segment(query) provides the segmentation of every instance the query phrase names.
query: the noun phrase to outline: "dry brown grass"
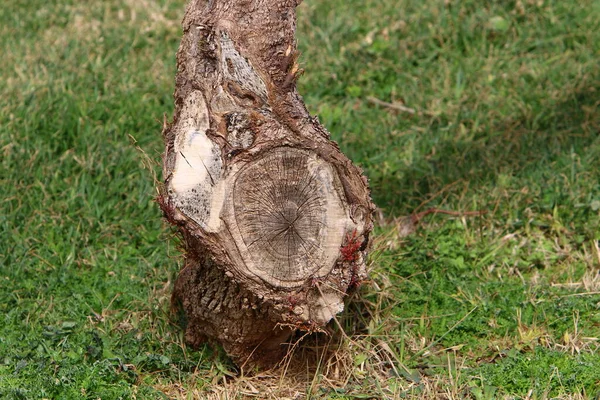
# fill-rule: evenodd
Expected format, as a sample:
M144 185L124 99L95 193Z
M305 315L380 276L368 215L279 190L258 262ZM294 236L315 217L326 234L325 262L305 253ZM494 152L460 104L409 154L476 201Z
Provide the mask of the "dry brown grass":
M399 342L397 322L390 314L394 302L389 277L372 271L372 279L363 286L360 295L351 299L347 310L332 323L326 332L296 336L290 344L290 351L277 367L266 371L241 371L236 374L224 371L220 365L215 365L210 373L202 372L184 382L170 383L164 382L154 387L174 399L304 399L325 398L334 393L352 398L391 399L402 398L460 399L464 388L458 382L464 362L457 354L456 349L436 349L435 344L409 333L403 339L412 352L437 352L447 355L449 375L427 376L406 367L390 344ZM386 244L386 238L378 238L377 246ZM207 383L207 377L213 378Z

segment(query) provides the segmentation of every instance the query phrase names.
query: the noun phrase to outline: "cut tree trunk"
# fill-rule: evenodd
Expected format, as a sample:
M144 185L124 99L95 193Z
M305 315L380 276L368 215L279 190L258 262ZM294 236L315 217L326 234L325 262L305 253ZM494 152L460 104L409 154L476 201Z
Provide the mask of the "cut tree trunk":
M166 217L181 232L186 251L185 264L175 283L173 303L186 317L186 342L196 347L207 339L220 343L235 362L268 365L280 360L286 349L285 343L295 330L318 331L344 308L344 297L366 278L365 260L374 207L371 202L366 177L340 151L316 118L310 116L296 88L296 81L302 70L298 67L295 37L295 0L191 0L183 21L184 35L178 52L174 120L163 127L165 149L163 170L165 178L159 201Z

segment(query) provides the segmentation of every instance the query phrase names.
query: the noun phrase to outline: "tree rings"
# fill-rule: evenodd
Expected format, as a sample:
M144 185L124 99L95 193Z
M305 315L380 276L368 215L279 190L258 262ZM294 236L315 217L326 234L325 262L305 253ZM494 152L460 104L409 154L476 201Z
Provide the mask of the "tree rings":
M233 208L237 232L236 244L250 273L275 286L298 286L311 277L323 276L330 272L339 254L347 221L338 190L338 177L328 164L314 154L304 150L281 147L272 150L261 158L242 168L236 178L233 193Z

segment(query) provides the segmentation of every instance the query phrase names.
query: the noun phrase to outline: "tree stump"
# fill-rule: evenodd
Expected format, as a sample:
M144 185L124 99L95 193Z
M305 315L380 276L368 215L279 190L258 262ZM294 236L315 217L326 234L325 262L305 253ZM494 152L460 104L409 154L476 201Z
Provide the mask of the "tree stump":
M280 360L286 349L285 343L295 330L318 331L343 309L345 296L366 278L365 260L374 207L370 199L366 177L340 151L318 119L310 116L296 88L296 81L302 70L298 67L295 34L297 0L192 0L187 8L183 23L184 34L178 51L174 119L162 127L165 146L163 169L165 181L158 200L165 216L181 232L185 249L185 264L177 279L172 297L173 305L183 312L186 322L186 341L194 347L208 339L219 342L237 364L270 365Z

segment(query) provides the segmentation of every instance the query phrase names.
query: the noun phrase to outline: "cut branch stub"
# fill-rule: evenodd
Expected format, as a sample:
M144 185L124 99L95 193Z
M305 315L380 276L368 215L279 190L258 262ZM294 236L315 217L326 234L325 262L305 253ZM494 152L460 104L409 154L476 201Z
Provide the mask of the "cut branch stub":
M328 164L308 152L289 148L277 148L243 169L235 181L233 195L233 205L237 230L234 238L247 270L255 276L276 287L297 287L311 277L322 277L330 272L338 256L347 219L334 184L334 173Z
M210 2L197 0L190 3L184 21L184 34L178 54L174 121L163 128L166 147L164 158L165 185L160 202L168 220L176 224L183 236L187 254L185 265L176 282L172 300L186 315L186 341L197 346L205 337L219 342L238 363L268 364L278 360L285 349L283 344L295 329L320 330L343 306L344 296L366 277L365 259L373 209L366 181L360 170L345 157L317 120L309 115L294 85L299 72L294 36L296 2L287 0L217 0Z

